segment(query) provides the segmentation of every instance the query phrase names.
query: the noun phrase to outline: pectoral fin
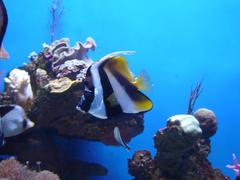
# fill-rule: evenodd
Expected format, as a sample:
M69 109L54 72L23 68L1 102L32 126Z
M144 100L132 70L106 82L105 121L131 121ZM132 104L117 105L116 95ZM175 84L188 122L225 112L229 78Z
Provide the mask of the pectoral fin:
M117 142L122 146L128 150L130 150L130 148L123 140L121 136L119 128L116 126L114 129L114 137Z

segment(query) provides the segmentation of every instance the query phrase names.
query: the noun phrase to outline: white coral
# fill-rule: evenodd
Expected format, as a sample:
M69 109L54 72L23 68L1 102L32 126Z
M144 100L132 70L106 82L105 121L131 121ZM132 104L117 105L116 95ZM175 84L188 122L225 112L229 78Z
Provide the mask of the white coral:
M191 135L199 135L203 132L202 131L201 129L198 121L194 116L186 114L183 114L179 115L175 115L167 119L168 123L173 123L177 121L179 121L180 125L184 132L185 133Z
M7 85L7 86L11 92L11 96L12 94L16 100L16 102L17 104L25 106L28 103L33 100L33 95L32 88L30 82L30 78L29 74L25 70L21 70L16 68L11 71L8 78L5 78L4 80Z

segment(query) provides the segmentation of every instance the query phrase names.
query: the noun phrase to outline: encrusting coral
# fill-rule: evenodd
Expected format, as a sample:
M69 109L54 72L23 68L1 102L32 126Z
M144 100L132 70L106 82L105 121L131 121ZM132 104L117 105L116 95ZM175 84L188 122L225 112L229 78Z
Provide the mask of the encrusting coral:
M190 132L183 129L186 128L181 125L181 121L175 121L171 122L168 121L167 128L159 129L154 138L154 142L157 152L154 158L151 158L150 152L146 150L136 151L132 158L128 160L129 173L133 176L138 180L153 179L151 180L160 179L170 179L189 180L196 179L223 180L228 179L221 172L220 170L213 168L207 158L210 151L210 142L209 137L211 136L206 136L206 133L201 133L196 136L196 134L188 133ZM178 115L172 119L179 119L176 117L182 117ZM198 116L196 116L197 121L198 120ZM192 127L191 122L189 125ZM202 123L200 122L198 126ZM186 125L189 123L184 123ZM188 119L184 119L185 121Z
M33 171L27 168L27 166L25 165L20 164L16 159L12 158L9 159L1 161L0 166L0 178L2 179L21 180L60 180L60 179L57 175L52 173L52 172L46 170L38 172L37 171Z

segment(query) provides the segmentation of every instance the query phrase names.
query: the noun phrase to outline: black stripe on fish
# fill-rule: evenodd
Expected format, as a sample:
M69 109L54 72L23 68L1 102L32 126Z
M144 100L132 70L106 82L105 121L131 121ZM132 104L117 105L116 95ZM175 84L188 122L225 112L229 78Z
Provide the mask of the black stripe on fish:
M4 4L3 0L0 0L0 46L2 46L2 42L7 28L8 22L8 17L6 8Z
M115 97L112 86L111 85L107 75L103 68L106 62L105 62L100 65L98 70L99 72L100 79L103 90L103 97L106 111L107 117L110 117L117 114L123 113L122 109L120 105ZM115 103L111 102L113 101L117 101Z
M124 146L122 146L129 150L130 150L132 149L128 146L129 145L124 142L126 141L123 141Z
M139 91L137 87L135 86L124 77L124 76L117 72L113 71L112 70L112 74L120 84L122 87L125 92L126 90L126 92L130 99L134 102L140 102L145 101L147 100L151 102L151 100L144 94L140 91ZM145 111L141 111L141 112L145 112L150 110L152 109L149 109Z
M4 105L0 106L0 116L3 117L9 112L14 109L14 106L10 105Z
M89 67L87 71L86 76L84 83L84 85L85 89L82 96L81 97L79 104L78 103L77 108L79 108L84 111L87 112L88 112L94 99L94 88L91 72L91 67Z

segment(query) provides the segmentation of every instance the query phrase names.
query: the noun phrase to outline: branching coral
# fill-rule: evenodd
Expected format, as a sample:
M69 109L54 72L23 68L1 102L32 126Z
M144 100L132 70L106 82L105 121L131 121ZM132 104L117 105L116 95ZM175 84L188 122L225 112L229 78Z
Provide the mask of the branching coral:
M11 71L8 77L4 79L6 84L7 93L16 101L16 104L21 105L25 110L29 110L32 104L33 98L33 94L30 79L28 72L16 68Z
M61 7L62 3L62 1L60 0L53 0L52 3L51 11L52 21L50 27L50 34L51 42L55 41L54 40L57 26L59 24L59 20L60 20L63 14L63 8Z
M240 177L240 164L239 164L236 156L233 152L232 156L233 158L233 163L235 164L231 165L229 165L229 164L225 166L228 168L234 170L237 176L236 179L239 179Z
M203 89L202 85L203 79L202 79L196 84L195 88L191 88L189 99L188 108L187 114L192 114L194 106L196 102L196 101L201 93Z

